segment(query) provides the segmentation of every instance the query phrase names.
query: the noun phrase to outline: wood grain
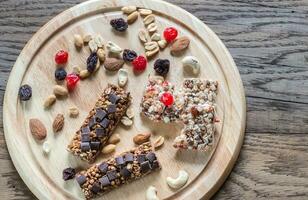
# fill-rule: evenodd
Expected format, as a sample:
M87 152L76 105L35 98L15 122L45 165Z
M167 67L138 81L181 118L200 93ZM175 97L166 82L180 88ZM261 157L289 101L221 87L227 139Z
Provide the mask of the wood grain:
M229 178L214 199L306 199L308 193L307 126L308 119L307 114L308 91L306 82L308 67L304 57L307 53L308 37L307 33L308 27L307 19L308 11L308 2L304 0L266 0L262 1L254 0L221 1L211 0L206 1L200 0L189 1L181 0L172 0L171 2L187 10L199 18L212 28L228 47L240 71L246 92L248 106L246 137L239 159ZM82 1L30 0L0 0L0 128L0 132L2 132L2 103L5 86L10 70L21 50L30 37L45 23L60 12ZM0 134L0 174L0 199L34 199L14 169L6 149L3 134Z

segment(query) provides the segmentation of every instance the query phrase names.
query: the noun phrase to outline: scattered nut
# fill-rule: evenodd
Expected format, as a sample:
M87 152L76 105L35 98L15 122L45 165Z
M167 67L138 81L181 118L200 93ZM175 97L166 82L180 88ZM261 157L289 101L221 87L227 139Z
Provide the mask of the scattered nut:
M128 79L128 73L126 69L120 69L118 72L118 83L120 87L124 87L127 83Z
M79 115L79 111L77 107L70 107L69 110L69 115L71 118L75 118Z
M115 151L116 145L113 144L109 144L107 145L102 149L102 153L105 154L109 154Z
M147 51L145 54L147 58L149 58L155 55L159 52L159 47L155 48L155 49L151 51Z
M161 39L161 38L160 34L156 33L155 33L151 36L151 40L154 41L160 41Z
M45 155L46 153L46 155L50 153L51 149L51 147L48 141L45 141L42 146L42 148Z
M77 75L79 75L81 70L81 68L77 66L75 67L73 67L73 73Z
M167 41L163 39L163 40L158 41L158 44L161 49L164 49L167 45Z
M58 114L54 120L52 125L53 129L54 132L56 133L62 130L64 125L64 115L62 114Z
M170 47L170 50L172 54L182 51L185 49L187 49L188 45L189 47L190 42L189 38L185 36L182 36L175 40L176 41L172 43Z
M96 64L95 68L93 72L94 73L98 71L100 67L100 59L99 59Z
M153 33L157 31L157 25L154 23L152 23L148 25L147 30L150 32L148 33Z
M120 69L124 64L124 61L121 59L107 57L104 63L104 66L106 70L112 71L116 71Z
M152 133L147 132L145 133L137 134L137 135L133 137L133 140L135 144L140 145L148 141L149 141L151 134Z
M74 36L74 43L76 47L77 48L81 48L83 45L83 38L80 36L82 35L76 34Z
M163 136L160 136L155 140L154 145L153 143L155 149L157 149L163 145L164 144L164 140L165 140Z
M126 7L122 7L122 9L121 9L124 14L129 14L137 10L136 6L124 6Z
M88 70L84 69L86 70L81 70L79 75L81 79L85 79L91 75L91 74Z
M148 25L154 22L155 20L155 16L152 14L151 14L147 16L143 19L144 24L147 25Z
M93 52L97 52L98 47L96 43L93 39L91 39L88 44L91 51L93 54Z
M126 112L126 116L130 119L132 119L134 117L134 113L133 108L132 109L131 107L127 109Z
M92 35L88 34L86 35L84 35L83 38L83 42L85 43L89 43L90 40L92 40Z
M122 48L120 47L114 43L110 41L109 40L106 46L108 51L115 54L120 54L122 52Z
M184 72L189 73L193 73L191 74L198 75L200 72L200 63L196 57L192 56L187 56L182 59L183 69L184 67Z
M134 23L136 21L138 17L138 13L139 12L135 11L134 12L128 15L127 19L127 23L130 24Z
M146 192L146 200L159 200L159 198L157 196L157 189L153 186L149 186Z
M142 29L142 30L139 31L138 36L141 42L142 41L143 43L147 43L145 42L149 41L147 34L147 32L146 31Z
M103 48L104 46L104 41L101 35L96 35L94 39L95 43L96 43L98 48Z
M97 54L99 59L101 63L104 63L106 56L105 52L103 48L99 48L97 51Z
M40 140L41 140L45 139L47 135L47 131L43 123L38 119L30 119L29 122L30 131L35 139Z
M161 80L162 83L164 81L164 77L162 76L157 75L153 75L149 77L149 80Z
M64 87L59 85L55 85L54 88L53 93L54 91L54 94L58 97L63 97L68 95L68 92L67 88Z
M119 142L120 142L120 135L118 134L112 134L109 139L108 142L110 144L115 144Z
M139 12L141 16L146 16L152 14L152 10L146 9L138 9Z
M148 42L144 44L145 46L145 50L147 51L151 51L157 48L158 48L158 46L157 42L153 41L152 42Z
M183 170L180 170L179 173L178 177L174 179L170 177L167 177L166 181L168 185L169 186L174 189L178 189L182 187L187 183L189 176L187 172Z
M123 116L121 120L121 123L126 126L131 126L133 123L133 121L129 118L125 116Z
M48 108L52 106L56 101L56 96L52 94L53 95L49 95L44 102L44 108Z

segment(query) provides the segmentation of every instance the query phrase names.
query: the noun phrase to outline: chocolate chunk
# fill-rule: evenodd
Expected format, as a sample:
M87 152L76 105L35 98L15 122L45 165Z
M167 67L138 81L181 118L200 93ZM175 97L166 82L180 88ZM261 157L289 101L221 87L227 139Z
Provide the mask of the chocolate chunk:
M96 109L96 114L95 115L96 121L100 121L99 122L103 120L107 115L106 111L102 109Z
M90 129L89 126L85 126L87 127L82 127L81 130L82 133L90 133Z
M114 104L112 104L108 106L107 110L108 114L115 113L117 109L116 110L116 105Z
M108 168L108 164L104 162L102 163L98 166L98 167L101 172L105 174L107 172Z
M110 121L106 118L99 124L104 128L107 128L109 125Z
M81 142L89 142L90 141L90 137L89 132L85 132L84 134L82 131L81 136Z
M151 165L151 169L153 170L159 168L159 163L156 159Z
M128 153L124 155L124 159L126 163L132 163L134 160L134 155L132 153Z
M120 170L120 174L125 178L129 178L131 174L131 170L130 172L125 166L124 168Z
M102 187L106 187L106 186L110 185L110 182L107 176L105 175L99 179L99 183L100 182Z
M117 177L117 171L115 170L110 170L112 171L108 171L107 174L106 174L110 182L111 181L112 181L116 179Z
M96 124L97 123L95 117L92 117L89 121L89 125L90 129L94 129L93 128Z
M109 100L112 104L116 104L120 99L120 97L112 93L112 94L109 95Z
M152 161L156 160L156 156L155 153L151 152L146 155L147 160L149 160L150 162L154 162Z
M96 128L95 133L96 131L96 137L101 138L107 136L104 128Z
M92 150L99 150L101 142L97 141L92 141L94 142L90 142L91 151Z
M96 194L97 193L101 191L101 189L100 184L96 182L96 184L95 182L91 188L91 191Z
M143 172L143 174L148 172L151 168L150 163L149 161L144 161L146 162L141 163L141 169L140 170L142 174Z
M124 164L125 164L125 162L122 156L117 157L115 158L116 164L116 165L120 167Z
M82 186L86 181L86 176L82 175L80 175L76 177L76 179L79 185Z
M84 152L89 151L91 149L90 146L90 142L81 142L81 151Z
M138 163L142 163L147 160L146 159L146 158L145 154L139 154L138 156L137 154L137 159Z
M66 181L74 178L76 173L74 168L69 167L69 168L64 169L62 173L63 177L63 180Z

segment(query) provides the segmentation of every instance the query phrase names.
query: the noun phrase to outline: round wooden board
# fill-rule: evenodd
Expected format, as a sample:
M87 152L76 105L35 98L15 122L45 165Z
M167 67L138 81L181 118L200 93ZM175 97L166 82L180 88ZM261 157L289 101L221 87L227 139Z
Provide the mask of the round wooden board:
M161 170L106 194L100 199L144 199L146 190L149 185L154 185L158 190L158 194L161 199L208 199L217 191L230 172L237 158L243 141L246 116L246 107L243 86L236 66L231 56L221 41L210 29L194 16L176 6L162 1L152 0L132 0L128 4L153 9L160 34L166 26L175 26L179 31L179 35L187 35L191 40L190 48L182 56L172 57L168 48L150 61L147 70L140 75L135 75L129 65L123 66L129 70L129 82L127 88L133 95L133 108L136 114L133 127L128 129L122 126L117 127L116 132L121 135L121 142L117 145L116 154L129 149L133 147L132 136L142 131L150 131L154 133L152 141L160 135L166 136L166 141L163 147L157 153L162 166ZM67 49L71 55L66 69L71 72L74 65L85 67L85 61L90 52L86 46L80 51L76 51L73 42L73 34L100 33L106 41L113 41L122 47L136 50L140 54L144 53L143 46L137 38L138 30L144 26L140 17L134 24L130 25L126 34L120 35L113 32L109 24L110 19L123 16L120 9L129 2L122 0L95 0L80 4L60 14L40 29L28 43L16 61L7 85L4 102L4 125L5 137L9 151L15 166L23 180L34 194L40 199L83 199L83 194L75 181L63 182L62 177L62 170L69 166L77 167L85 164L69 154L66 150L66 146L75 132L79 127L101 92L108 83L117 83L117 74L108 74L102 67L95 76L80 82L77 89L69 95L67 99L57 101L51 110L44 110L42 105L46 97L52 93L52 89L55 84L54 77L55 64L53 59L55 52L61 49ZM200 59L202 66L200 77L219 81L219 88L217 98L217 112L221 122L216 125L215 144L209 152L178 151L172 147L173 138L180 133L181 125L177 124L166 125L154 124L138 115L141 97L149 74L153 74L153 60L158 57L171 59L171 69L167 78L179 88L185 77L181 65L181 59L186 55L193 55ZM42 143L34 140L29 130L28 122L30 118L40 118L48 129L47 139L52 147L50 155L46 157L42 151ZM189 182L180 190L176 191L169 189L164 178L168 176L176 177L179 169L185 169L190 175ZM33 91L33 98L27 102L20 102L18 98L18 90L21 84L31 84ZM53 132L51 125L53 120L57 113L65 114L65 126L62 132L56 136ZM68 106L76 105L80 110L80 116L76 119L69 118L67 112ZM98 161L107 158L99 157Z

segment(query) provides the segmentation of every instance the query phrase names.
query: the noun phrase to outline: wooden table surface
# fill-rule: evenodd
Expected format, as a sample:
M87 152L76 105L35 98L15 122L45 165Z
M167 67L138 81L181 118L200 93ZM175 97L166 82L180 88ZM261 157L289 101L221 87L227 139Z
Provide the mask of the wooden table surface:
M222 1L214 0L168 0L192 13L204 22L217 33L230 51L239 69L244 84L247 101L247 123L245 139L239 158L232 172L225 183L213 199L308 199L308 80L308 49L308 0L226 0ZM39 28L60 12L82 1L77 0L0 0L0 199L7 200L16 199L36 199L20 178L13 165L7 150L3 134L2 107L6 84L12 67L20 52L26 43Z

